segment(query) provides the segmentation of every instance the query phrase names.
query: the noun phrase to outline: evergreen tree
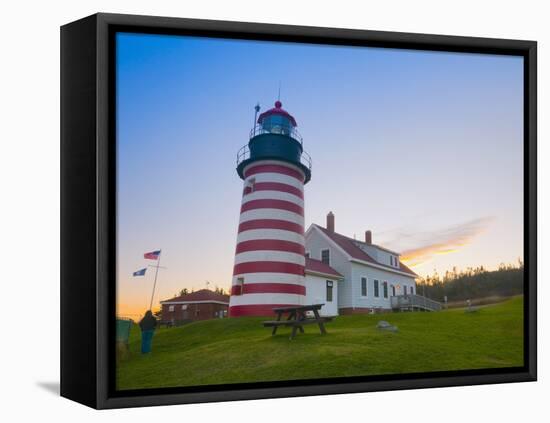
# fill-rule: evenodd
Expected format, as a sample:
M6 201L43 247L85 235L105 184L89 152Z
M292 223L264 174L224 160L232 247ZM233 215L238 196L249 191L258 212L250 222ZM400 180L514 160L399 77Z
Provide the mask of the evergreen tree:
M488 271L482 266L474 268L468 268L459 272L455 268L450 272L446 272L442 279L435 271L433 275L420 279L417 283L417 293L424 293L429 298L443 302L446 295L449 302L454 301L462 301L468 299L481 298L493 296L509 296L518 295L523 293L524 271L523 262L519 259L517 265L503 263L499 265L498 270L492 271Z

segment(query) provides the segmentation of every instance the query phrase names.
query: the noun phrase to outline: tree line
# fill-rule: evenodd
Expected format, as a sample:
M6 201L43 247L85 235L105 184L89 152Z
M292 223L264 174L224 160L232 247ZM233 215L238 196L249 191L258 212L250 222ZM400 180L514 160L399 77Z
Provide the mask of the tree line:
M191 293L195 292L194 288L193 288L190 290L186 288L182 288L178 293L174 294L174 297L182 296ZM223 295L229 295L229 293L224 290L224 289L217 286L216 286L213 291L216 293Z
M451 271L447 271L444 275L440 275L436 272L432 275L417 281L416 293L438 301L443 302L446 295L448 302L457 301L495 296L507 297L522 294L524 289L524 263L519 259L517 264L506 264L502 263L497 270L489 271L482 266L474 268L469 268L459 271L455 268Z

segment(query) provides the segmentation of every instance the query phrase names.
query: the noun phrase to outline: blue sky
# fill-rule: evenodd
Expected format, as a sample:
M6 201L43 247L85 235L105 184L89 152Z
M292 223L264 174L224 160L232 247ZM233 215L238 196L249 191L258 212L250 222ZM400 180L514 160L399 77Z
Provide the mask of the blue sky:
M152 271L143 278L131 278L131 273L146 264L141 255L148 250L163 248L162 262L168 269L161 270L156 300L169 298L183 287L201 289L209 279L211 286L230 287L242 183L235 171L236 151L247 142L254 115L253 106L259 101L263 111L273 106L280 82L283 107L294 115L313 163L312 180L306 186L306 227L311 223L323 224L329 209L336 214L336 231L362 239L365 229L372 229L374 242L402 252L419 275L480 265L491 268L523 257L523 63L520 57L214 39L164 35L118 34L117 41L118 261L118 312L129 315L145 309L152 284Z

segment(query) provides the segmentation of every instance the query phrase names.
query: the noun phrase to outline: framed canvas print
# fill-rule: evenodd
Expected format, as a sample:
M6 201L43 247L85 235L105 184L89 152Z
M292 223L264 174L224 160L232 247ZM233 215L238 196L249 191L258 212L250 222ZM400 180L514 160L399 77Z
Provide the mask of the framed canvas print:
M106 408L526 381L536 380L536 42L106 14L97 14L61 27L61 395L95 408Z

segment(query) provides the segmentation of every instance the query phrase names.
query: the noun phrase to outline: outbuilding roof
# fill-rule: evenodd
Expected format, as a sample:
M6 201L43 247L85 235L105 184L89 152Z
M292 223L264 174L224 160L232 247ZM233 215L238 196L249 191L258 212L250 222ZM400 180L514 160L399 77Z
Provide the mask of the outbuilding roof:
M178 296L167 300L161 301L161 303L168 304L173 302L177 303L184 302L200 302L202 303L211 301L214 302L218 302L229 303L229 295L220 294L210 290L206 289L202 289L185 295Z
M318 260L306 257L306 261L305 270L306 273L310 272L323 274L332 276L339 279L344 277L341 274L328 265Z
M327 230L327 229L315 224L312 225L320 230L354 259L355 259L374 264L394 271L397 270L401 272L406 273L414 277L418 277L418 275L408 267L399 260L399 267L396 268L380 263L374 259L362 249L356 245L354 240L346 236L333 232Z

